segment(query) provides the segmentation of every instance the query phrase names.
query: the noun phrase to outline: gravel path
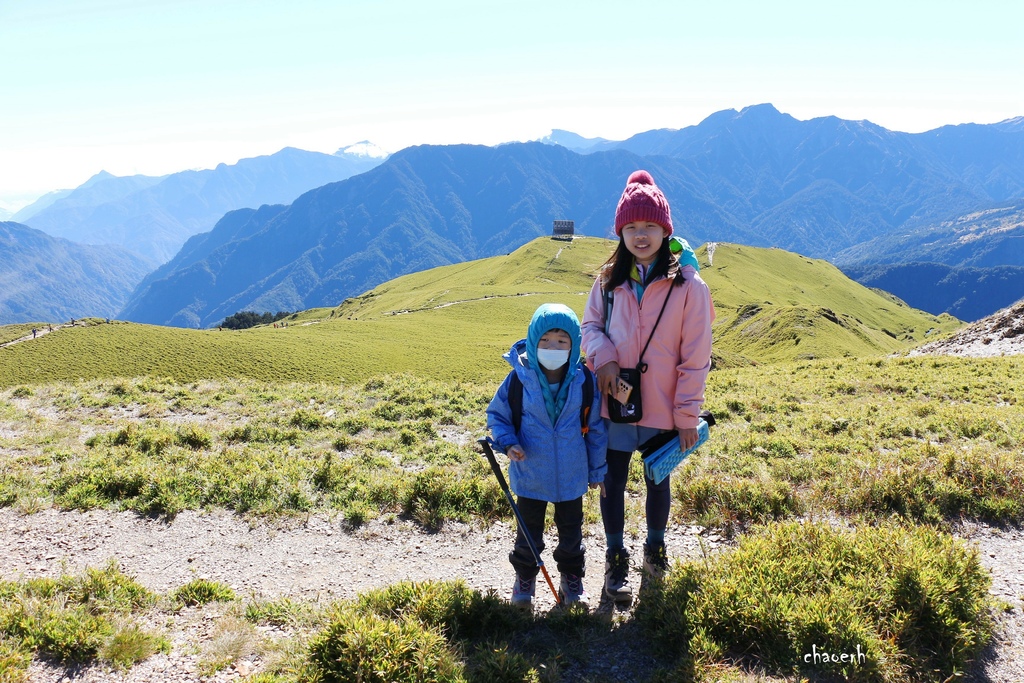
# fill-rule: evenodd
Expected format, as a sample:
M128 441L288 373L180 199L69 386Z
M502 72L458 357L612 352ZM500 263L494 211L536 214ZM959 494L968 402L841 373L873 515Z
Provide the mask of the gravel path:
M82 513L47 510L26 516L7 508L0 511L0 576L7 578L50 576L104 565L111 557L149 589L165 593L199 577L231 584L240 595L268 598L284 596L313 601L355 597L358 593L404 580L463 578L472 588L508 593L511 577L507 556L513 529L501 522L486 529L451 523L438 533L429 533L410 523L374 521L355 531L343 531L338 520L322 516L276 524L250 523L228 512L182 513L170 524L129 514L98 510ZM1020 558L1024 556L1024 531L967 525L958 534L978 547L984 564L993 574L993 595L1016 608L997 614L1000 634L967 679L976 683L1024 681L1024 579ZM201 642L214 637L214 624L225 607L213 604L202 610L187 610L156 626L167 629L175 648L169 655L156 655L121 675L94 667L75 672L34 662L30 679L37 683L64 681L138 683L165 681L226 681L243 677L259 667L259 661L243 661L211 677L200 677L197 667ZM697 526L673 530L667 541L674 555L690 558L728 545L724 539ZM610 647L590 663L592 671L619 681L631 680L618 668L629 642ZM592 596L600 595L601 578L599 529L591 528L590 571L584 582ZM543 586L538 586L539 609L551 609L555 602ZM651 662L635 662L625 670L643 671ZM593 607L612 612L607 603ZM637 551L641 541L633 540L632 547Z
M151 590L165 593L200 577L229 584L243 597L271 598L285 596L303 600L328 602L401 581L463 578L471 588L510 593L512 574L507 558L513 536L512 526L499 522L486 529L450 523L440 532L430 533L406 521L374 521L355 531L342 530L339 520L318 516L274 524L249 522L228 512L182 513L170 524L129 513L95 510L84 513L47 510L24 516L9 508L0 510L0 576L7 579L52 576L105 565L111 558L118 560L123 570ZM206 679L198 674L199 643L212 637L213 622L224 607L210 604L204 612L196 609L157 627L170 629L174 649L170 655L156 655L120 675L95 667L75 672L35 662L30 673L33 683L56 683L60 681L151 683L158 681L217 681L237 679L258 665L250 661ZM674 554L690 558L726 545L724 539L714 533L701 535L700 527L687 527L670 533L666 540ZM589 666L617 680L628 681L632 678L618 674L623 659L639 658L629 631L617 648L598 654ZM594 598L592 608L612 613L611 603L597 604L603 576L602 541L592 542L585 587ZM550 610L556 605L548 589L538 585L537 610ZM654 662L638 660L629 670L649 671ZM638 557L641 540L631 544Z

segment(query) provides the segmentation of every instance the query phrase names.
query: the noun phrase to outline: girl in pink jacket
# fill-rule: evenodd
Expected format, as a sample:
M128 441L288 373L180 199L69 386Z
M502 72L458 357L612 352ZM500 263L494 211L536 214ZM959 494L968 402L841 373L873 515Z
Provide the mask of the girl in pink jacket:
M678 259L670 253L668 237L673 233L669 204L649 173L639 170L630 175L616 210L615 231L621 241L601 271L588 298L582 326L582 346L596 374L598 389L606 396L601 415L610 419L609 406L622 371L635 370L629 378L639 384L640 410L612 403L614 419L608 421L606 496L600 500L607 545L604 591L615 602L630 602L633 594L628 581L629 554L624 545L624 497L630 457L648 439L664 431L677 430L684 452L698 440L697 425L711 359L711 328L714 312L709 289L692 265L681 266ZM646 479L647 540L644 546L644 568L651 576L662 577L668 566L664 538L671 506L670 476L657 485Z

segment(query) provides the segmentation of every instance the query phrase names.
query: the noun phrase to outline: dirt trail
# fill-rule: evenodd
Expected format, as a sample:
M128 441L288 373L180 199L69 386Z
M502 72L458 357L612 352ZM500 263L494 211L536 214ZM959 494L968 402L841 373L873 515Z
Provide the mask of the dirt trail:
M56 332L66 326L63 325L58 325L57 327L49 328L38 328L34 337L31 332L25 336L6 342L0 344L0 348L1 348L28 341L32 341L52 332Z
M261 522L250 524L230 512L184 512L170 523L112 511L64 512L50 509L26 516L8 508L0 511L0 576L7 578L54 576L117 559L124 570L154 591L167 592L199 577L231 584L241 596L276 597L331 601L404 580L463 579L473 588L508 594L512 574L506 558L513 534L510 525L501 522L485 529L462 524L451 524L434 534L406 521L374 521L357 530L344 530L339 519L320 515L276 524ZM1015 608L997 613L998 639L965 680L977 682L1024 681L1024 581L1019 558L1024 557L1024 531L968 524L957 533L979 549L981 561L993 574L992 595ZM209 619L205 616L206 631L185 621L172 628L172 641L184 643L169 655L159 655L121 675L93 668L67 680L65 670L34 663L31 680L48 683L64 680L133 683L170 680L196 681L197 640L209 636ZM728 541L698 526L671 529L666 543L674 556L687 559L728 547ZM598 527L589 527L587 587L594 609L612 611L609 604L599 605L603 541ZM592 674L611 675L613 680L634 680L611 669L635 654L611 649L594 662ZM543 585L538 585L538 609L552 609L555 602ZM205 680L232 680L249 669L247 664ZM638 557L641 539L626 540Z

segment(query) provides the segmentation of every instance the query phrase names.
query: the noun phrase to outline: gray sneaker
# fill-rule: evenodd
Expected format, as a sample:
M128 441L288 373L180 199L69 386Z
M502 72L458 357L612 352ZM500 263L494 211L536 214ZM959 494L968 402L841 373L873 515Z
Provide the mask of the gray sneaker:
M643 548L644 554L643 569L653 578L659 580L663 579L669 568L669 562L664 542L649 544L645 543Z
M574 603L579 603L585 607L589 607L589 596L586 592L583 583L582 577L572 574L563 573L561 576L560 586L558 592L561 604L564 606Z
M628 581L629 565L629 552L623 548L612 550L607 550L606 555L604 593L616 603L628 603L632 601L633 593Z
M536 577L528 579L520 577L517 573L513 586L511 601L511 605L527 610L532 609L532 600L535 595L536 581Z

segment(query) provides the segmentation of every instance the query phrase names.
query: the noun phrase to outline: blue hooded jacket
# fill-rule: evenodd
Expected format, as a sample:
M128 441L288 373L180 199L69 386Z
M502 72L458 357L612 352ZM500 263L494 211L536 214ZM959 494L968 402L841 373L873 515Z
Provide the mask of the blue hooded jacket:
M509 476L511 489L518 496L553 502L572 500L586 493L589 484L603 482L607 470L606 457L607 433L600 413L602 394L595 389L588 424L588 433L584 436L581 431L580 414L585 373L580 370L580 329L577 317L569 308L560 304L544 304L534 314L526 339L516 342L504 357L523 384L523 411L520 433L515 432L508 400L509 377L502 383L487 409L487 424L496 445L503 451L518 443L527 455L522 462L510 461ZM542 335L552 329L563 329L572 339L569 366L558 391L553 394L537 358L537 345Z

